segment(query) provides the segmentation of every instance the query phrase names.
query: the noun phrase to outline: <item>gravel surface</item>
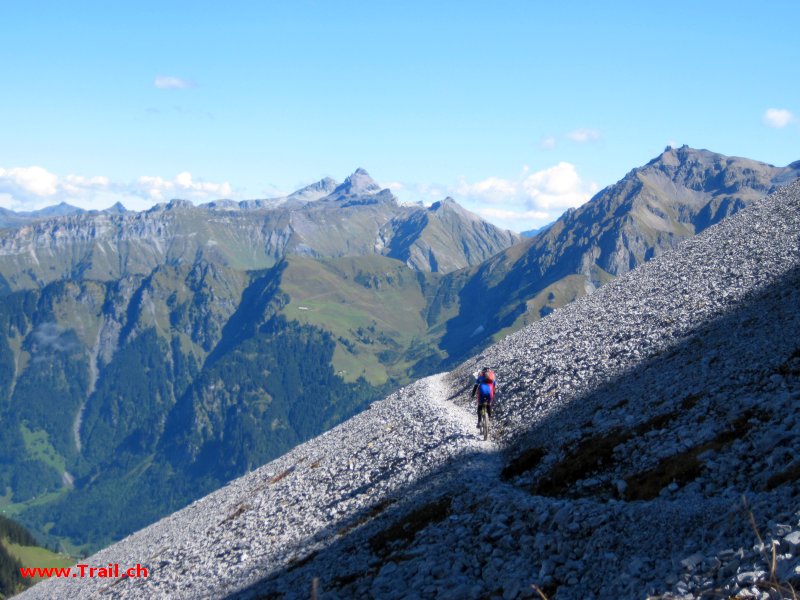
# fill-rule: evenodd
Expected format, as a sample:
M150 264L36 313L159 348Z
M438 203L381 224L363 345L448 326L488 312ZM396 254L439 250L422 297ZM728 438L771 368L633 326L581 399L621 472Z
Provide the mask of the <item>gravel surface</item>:
M89 566L145 564L152 570L148 579L50 579L21 596L39 598L309 598L315 585L320 598L540 598L535 586L550 599L683 598L778 598L778 589L800 581L800 504L798 497L800 433L800 183L795 183L634 271L493 346L453 371L415 382L338 427L85 561ZM498 374L498 403L493 442L480 441L469 395L472 372L486 364Z

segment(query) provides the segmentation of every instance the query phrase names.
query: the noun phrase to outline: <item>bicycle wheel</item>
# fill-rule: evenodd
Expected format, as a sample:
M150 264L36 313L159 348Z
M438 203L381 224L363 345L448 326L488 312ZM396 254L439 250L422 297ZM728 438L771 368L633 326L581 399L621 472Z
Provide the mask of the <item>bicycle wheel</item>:
M489 425L490 427L488 412L484 404L481 410L481 432L483 436L484 441L488 440L489 432Z

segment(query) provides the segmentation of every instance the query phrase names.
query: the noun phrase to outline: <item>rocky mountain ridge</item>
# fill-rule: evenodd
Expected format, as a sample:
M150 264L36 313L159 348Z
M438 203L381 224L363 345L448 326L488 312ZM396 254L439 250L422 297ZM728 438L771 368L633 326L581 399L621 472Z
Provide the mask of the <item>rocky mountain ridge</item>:
M35 287L79 273L84 277L104 282L128 275L147 274L163 262L194 261L198 254L206 254L239 269L264 269L291 253L319 258L378 255L402 259L414 270L448 272L478 263L520 240L519 235L499 229L465 210L441 211L420 206L399 204L389 190L383 189L361 168L340 184L328 178L283 198L264 201L219 201L197 206L186 200L174 200L137 213L112 208L101 212L69 211L55 216L45 211L34 220L0 232L0 289L15 290Z
M348 421L184 509L87 559L87 563L145 563L153 569L149 579L47 581L32 588L22 598L106 594L114 598L170 597L177 598L307 598L314 586L323 598L376 597L535 598L539 589L555 600L644 597L699 598L715 594L752 598L797 580L800 573L800 515L797 456L800 415L800 182L796 182L540 321L504 339L451 372L424 379L397 392ZM494 444L478 441L468 396L473 370L488 363L500 379Z
M542 232L502 252L478 266L452 277L467 278L460 285L463 293L474 299L469 309L462 311L449 324L444 347L478 348L487 339L495 341L578 297L591 293L601 285L672 248L723 219L756 202L779 187L800 178L800 160L785 167L777 167L756 161L683 146L679 149L671 147L645 165L634 169L618 182L602 190L583 206L568 211Z

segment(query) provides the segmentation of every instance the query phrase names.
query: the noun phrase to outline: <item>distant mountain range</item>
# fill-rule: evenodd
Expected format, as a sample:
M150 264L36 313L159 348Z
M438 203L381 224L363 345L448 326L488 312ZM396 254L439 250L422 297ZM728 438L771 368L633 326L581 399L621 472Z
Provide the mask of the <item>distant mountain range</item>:
M71 214L79 214L86 211L63 202L57 205L48 207L34 211L21 211L17 212L0 207L0 228L11 227L15 227L37 220L57 216L61 216Z
M492 226L448 198L427 207L401 204L360 169L340 184L328 178L283 198L237 202L222 200L199 206L178 199L139 213L122 209L42 217L0 231L0 429L0 502L27 525L64 542L91 549L118 538L346 419L386 392L417 377L436 372L657 255L800 175L799 163L781 168L686 147L668 150L528 240Z
M196 207L188 201L174 200L137 214L118 209L89 213L72 211L62 205L53 209L64 213L60 218L43 216L52 212L49 208L35 213L36 220L0 235L0 286L12 290L38 288L49 282L71 277L80 272L81 278L102 281L151 272L158 264L193 261L203 258L243 270L269 268L286 256L293 255L323 258L378 255L398 259L414 269L433 272L448 272L479 263L520 240L519 236L491 225L447 199L430 207L400 205L389 190L382 190L361 168L339 185L329 178L281 199L235 203L225 200Z
M526 238L531 238L545 231L551 227L553 223L550 223L546 225L536 229L523 231L520 234L521 237Z
M104 214L123 214L129 211L119 202L108 208L101 211L93 210L88 211L84 209L71 205L65 202L59 204L32 211L14 211L0 207L0 229L5 228L15 228L36 221L57 217L85 214L93 215Z

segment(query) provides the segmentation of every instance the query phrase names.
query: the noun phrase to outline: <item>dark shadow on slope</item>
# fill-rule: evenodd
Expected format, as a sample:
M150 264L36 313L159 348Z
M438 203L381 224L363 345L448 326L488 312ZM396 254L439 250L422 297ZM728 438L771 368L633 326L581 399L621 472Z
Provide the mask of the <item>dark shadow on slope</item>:
M714 200L708 202L698 213L692 221L695 231L700 232L745 208L746 204L742 200L728 197L718 201Z
M126 319L119 335L119 345L121 346L127 342L136 324L140 321L142 305L142 300L144 293L151 286L153 277L158 268L152 270L149 274L140 278L137 287L131 297L126 309ZM111 306L104 306L104 312L108 312Z
M491 336L511 325L527 310L527 302L549 286L565 278L582 272L581 264L584 255L589 249L588 244L570 246L568 232L561 231L574 225L574 215L566 214L562 218L565 224L558 235L554 232L521 242L516 248L523 248L521 256L515 257L515 251L511 250L496 256L480 266L468 279L458 292L460 309L457 315L446 322L446 331L439 346L451 357L448 366L453 366L491 344ZM604 249L613 243L603 237L597 244Z
M427 212L420 211L412 214L406 219L396 221L396 229L389 244L388 257L397 259L405 263L411 256L411 250L413 246L419 239L421 235L428 223L429 219Z
M676 456L667 458L645 473L631 474L626 483L635 485L628 490L626 499L655 497L653 490L646 490L648 475L651 484L658 481L688 483L703 470L696 457L709 450L720 451L758 428L768 427L771 418L782 417L765 413L750 406L730 406L709 396L710 390L736 397L763 394L761 388L769 377L790 372L789 362L800 353L800 268L795 268L777 283L750 295L733 310L697 328L676 345L670 346L589 394L574 400L552 414L541 425L515 435L508 448L509 457L505 469L506 480L537 469L544 456L552 452L552 431L564 429L570 423L583 422L580 434L559 449L561 458L532 488L535 493L557 496L576 495L570 487L577 481L609 468L616 459L614 449L632 440L639 439L679 423L688 428L697 428L710 418L715 422L714 433ZM747 357L753 361L743 365L735 350L741 339L768 340L769 352ZM664 390L694 379L700 372L705 383L701 389L684 389L680 395L670 396ZM611 417L613 425L599 431L591 424L598 413ZM738 381L741 371L747 372L750 380ZM608 489L598 494L606 498L614 495Z
M0 273L0 298L6 297L12 293L12 288L5 277Z
M288 263L282 259L277 265L265 271L252 274L253 278L248 286L243 292L241 301L233 314L223 328L221 338L206 360L204 368L210 367L240 343L255 334L259 326L275 313L279 307L275 310L270 310L270 304L275 300L280 288L281 277Z
M720 449L757 427L769 427L769 419L754 418L751 405L727 402L709 396L709 390L723 388L741 392L737 399L758 393L758 386L772 375L800 377L794 358L800 356L800 268L795 268L777 283L753 293L732 310L700 326L674 344L585 395L575 399L513 438L503 454L504 471L487 485L510 486L524 494L531 494L546 503L566 497L582 497L604 506L612 491L602 489L588 495L575 492L574 481L608 469L617 458L612 449L617 445L668 426L675 420L712 422L716 435L705 442ZM387 562L426 561L425 554L413 549L419 533L427 526L446 526L449 513L476 513L482 509L481 492L464 483L456 494L452 487L465 478L453 476L478 456L464 454L419 481L375 502L349 519L326 528L307 542L306 549L329 538L334 540L325 548L300 552L289 564L229 598L283 598L282 588L291 590L290 597L308 597L312 582L327 561L340 565L334 577L319 582L322 594L332 592L339 597L347 597L355 591L354 582L373 579ZM683 542L696 530L737 537L743 546L753 543L748 519L726 520L700 504L691 519L674 524L673 543L648 546L652 559L670 561L690 554ZM769 353L759 353L743 371L734 353L734 341L743 339L768 341ZM754 477L743 492L763 491L779 485L796 484L800 469L793 464L774 468L789 475L762 481ZM703 368L708 384L672 397L664 397L664 389L692 379ZM671 501L645 492L634 496L637 506L659 512L670 510ZM561 461L537 480L526 479L550 453L575 458L576 464ZM515 551L526 555L533 564L529 574L519 574L526 584L535 583L540 564L547 556L537 555L534 548L520 546ZM617 509L609 508L610 519L604 526L619 536L631 535ZM600 429L590 425L597 412L620 415L621 424ZM499 427L509 420L501 403L496 414ZM476 548L493 541L477 534L470 544ZM658 486L664 482L658 465L651 475ZM500 372L507 387L514 385L514 376ZM553 431L569 432L556 443ZM590 530L586 532L586 547L602 552L589 543ZM691 480L693 473L686 472L680 486ZM631 481L649 474L631 473ZM573 543L577 533L565 532ZM553 581L551 592L564 582ZM746 381L737 379L743 372L749 377ZM600 556L586 556L589 564ZM493 597L497 589L486 592ZM755 515L758 520L769 515Z

